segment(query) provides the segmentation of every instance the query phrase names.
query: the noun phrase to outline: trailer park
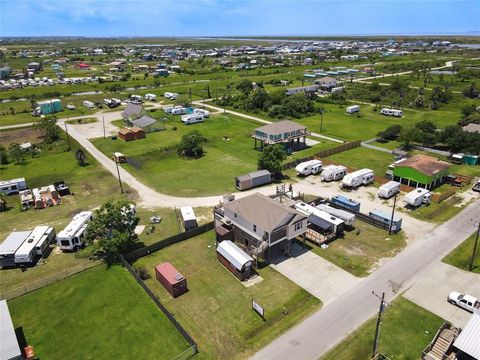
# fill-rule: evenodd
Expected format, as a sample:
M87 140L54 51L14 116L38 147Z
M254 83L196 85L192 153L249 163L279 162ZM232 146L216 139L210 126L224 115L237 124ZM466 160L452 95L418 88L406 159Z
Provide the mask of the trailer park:
M106 358L132 356L147 358L248 358L296 325L367 280L399 254L416 247L440 225L479 205L480 153L453 153L418 144L407 150L398 148L398 140L385 141L377 134L392 125L413 126L427 119L435 124L439 133L446 126L456 123L458 110L453 105L437 111L407 107L401 109L362 102L358 97L336 101L337 83L322 77L306 87L290 75L292 87L285 89L285 96L317 96L311 112L294 116L277 116L265 108L253 109L240 106L241 89L209 99L193 94L206 86L170 84L170 79L159 86L127 93L110 93L100 110L97 103L107 94L84 95L75 100L76 110L62 109L71 98L37 100L35 111L43 114L33 127L25 114L10 114L0 129L0 143L10 158L1 164L2 211L0 215L0 297L9 303L1 306L2 314L10 313L12 324L5 329L23 333L13 350L32 351L41 358L61 358L73 353L83 358ZM138 240L117 254L112 266L108 256L98 250L99 238L89 243L86 239L104 205L126 201L118 216L131 219ZM417 286L394 301L411 322L415 310L425 319L429 331L435 332L444 318L460 328L468 318L450 314L439 305L426 306L419 298ZM281 174L259 167L262 154L278 145L284 155L280 162ZM467 248L463 244L441 266L464 267L453 275L463 279L471 275L464 271ZM59 337L60 323L77 333L65 346L57 347L50 339ZM372 326L371 321L351 336L360 355L364 353L363 331ZM350 83L343 79L346 94L358 94L358 88L369 85L352 76ZM201 140L193 155L179 149L194 137ZM434 334L413 340L417 349L425 350ZM336 347L325 358L350 358ZM53 120L55 138L48 140L47 120ZM454 93L458 105L472 102ZM384 352L395 353L396 349L387 341ZM57 83L56 87L74 88L75 83ZM392 322L400 322L401 314L391 312ZM480 291L475 281L464 290ZM264 92L275 93L274 86L267 85ZM311 73L311 68L300 68L299 72ZM117 336L125 340L120 344L112 340ZM26 87L18 91L40 92ZM227 80L238 82L237 74ZM88 91L87 82L78 87ZM219 88L228 81L218 80Z

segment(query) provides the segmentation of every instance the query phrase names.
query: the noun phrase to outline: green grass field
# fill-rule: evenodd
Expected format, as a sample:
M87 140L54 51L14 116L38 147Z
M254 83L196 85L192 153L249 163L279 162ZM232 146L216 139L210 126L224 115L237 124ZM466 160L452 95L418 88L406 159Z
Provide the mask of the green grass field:
M104 139L94 139L92 143L105 154L110 154L115 151L121 152L127 156L129 163L122 166L146 184L160 192L180 196L192 196L213 195L235 191L234 184L234 177L256 170L259 151L253 149L254 141L251 137L251 132L260 125L234 116L223 115L213 116L203 123L188 126L181 123L179 117L168 117L167 130L148 134L146 139L126 143L120 140ZM199 130L209 141L204 145L205 155L199 159L180 158L173 147L180 142L181 136L193 130ZM311 155L326 148L333 147L334 143L327 141L322 141L317 145L297 152L290 156L286 161ZM155 112L154 116L164 117L163 113ZM228 141L223 140L224 135L229 137Z
M387 308L383 316L380 331L379 352L387 355L390 359L415 360L421 358L422 352L434 337L436 332L443 322L441 318L416 305L405 298L400 297L392 302ZM322 360L364 360L371 359L375 332L376 318L372 318L351 334L332 350L320 359Z
M294 325L317 309L320 305L318 300L268 266L258 271L263 281L246 289L216 258L214 233L210 232L169 247L136 261L136 265L144 265L152 277L146 283L198 343L199 359L242 359L247 358L287 329ZM189 291L174 300L154 277L154 266L168 260L186 277ZM266 318L265 323L251 308L252 298L265 308Z
M451 265L467 271L469 270L469 265L471 261L476 234L472 234L472 235L456 248L445 257L441 260L444 262ZM480 274L480 244L477 244L476 255L475 259L473 263L473 267L472 271Z
M88 359L136 358L147 359L170 359L188 348L188 344L163 314L147 296L133 278L124 268L116 266L106 269L103 265L94 268L10 301L9 307L14 325L23 329L27 343L33 346L38 357L42 359L65 359L69 358Z
M345 270L357 277L365 277L376 268L377 263L383 258L392 257L403 249L406 245L405 237L402 232L396 234L390 235L386 231L365 223L357 219L354 224L355 229L350 231L346 231L344 237L337 239L330 243L328 249L323 249L316 245L308 242L307 243L313 252Z

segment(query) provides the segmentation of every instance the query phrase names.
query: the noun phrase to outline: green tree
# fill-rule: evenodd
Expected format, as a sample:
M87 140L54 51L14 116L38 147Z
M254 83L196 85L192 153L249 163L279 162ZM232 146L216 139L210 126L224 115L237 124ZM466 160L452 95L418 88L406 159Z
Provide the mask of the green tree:
M377 136L384 140L388 141L397 139L400 134L402 130L402 126L400 125L393 125L378 133Z
M6 196L4 192L0 192L0 212L3 212L8 210L8 206Z
M176 98L175 103L175 105L183 106L184 107L188 107L191 105L189 96L187 95L180 95Z
M86 155L83 149L81 148L80 148L75 151L75 158L78 162L80 166L84 166L85 164L86 159Z
M103 255L108 263L113 263L117 261L120 254L133 246L139 240L134 231L138 220L135 215L135 208L134 204L125 200L119 200L117 201L109 201L94 212L92 221L89 225L88 232L86 239L86 244L93 244L96 253Z
M43 138L43 143L50 144L60 139L60 135L58 126L56 124L56 119L53 117L46 117L41 119L35 123L34 127L40 130Z
M253 85L251 81L246 79L243 80L237 84L236 89L240 91L245 94L249 94L253 89Z
M184 157L189 157L200 158L204 153L202 144L207 142L207 140L199 131L195 130L182 136L181 142L179 144L177 148L177 155Z
M4 146L0 144L0 165L4 165L8 164L8 155L6 150Z
M24 154L19 144L17 143L13 143L11 144L10 144L8 152L10 157L13 158L16 164L20 164L24 159Z
M464 105L461 109L462 116L466 118L467 117L468 117L474 113L476 109L475 105L471 104L466 104L468 105Z
M416 142L417 138L417 131L418 130L413 127L409 127L411 128L406 128L402 129L398 138L399 141L404 149L407 150L411 149L414 142Z
M267 170L274 174L277 178L281 175L282 171L282 162L287 158L287 154L282 144L274 144L276 145L266 146L260 154L258 160L258 170Z

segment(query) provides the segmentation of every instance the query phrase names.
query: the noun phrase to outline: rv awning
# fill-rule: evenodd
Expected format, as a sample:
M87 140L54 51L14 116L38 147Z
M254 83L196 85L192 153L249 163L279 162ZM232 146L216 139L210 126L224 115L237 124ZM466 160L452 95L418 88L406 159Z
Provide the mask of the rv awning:
M458 349L476 359L480 359L480 313L474 313L454 343L454 346Z
M327 221L313 214L308 217L308 222L309 222L317 226L323 230L331 230L333 225Z

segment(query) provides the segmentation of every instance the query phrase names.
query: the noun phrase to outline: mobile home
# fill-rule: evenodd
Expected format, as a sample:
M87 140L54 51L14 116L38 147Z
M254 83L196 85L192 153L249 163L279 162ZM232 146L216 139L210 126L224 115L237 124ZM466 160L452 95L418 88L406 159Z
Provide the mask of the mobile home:
M342 220L343 220L346 226L352 227L355 219L355 215L347 211L335 208L326 204L320 204L315 207L318 209L324 211Z
M18 179L14 179L6 181L0 181L0 192L4 193L5 195L16 194L20 192L18 191L25 190L27 187L25 179L26 178L16 178Z
M326 182L330 181L334 181L342 179L347 173L347 168L343 166L331 165L327 165L323 170L320 177L321 180Z
M395 233L401 230L402 218L397 215L394 215L393 220L392 219L391 214L388 214L377 209L373 210L369 212L369 217L378 221L382 222L390 227L390 222L391 224L391 231Z
M295 169L299 175L307 176L307 175L320 173L322 169L322 161L318 160L308 160L310 161L303 162L299 164L295 167Z
M73 251L79 247L83 246L83 240L87 233L88 224L92 218L92 212L88 211L83 211L73 217L72 221L69 223L65 229L58 233L57 238L57 244L61 250Z
M378 193L378 197L387 199L391 197L400 192L400 183L394 181L390 181L385 184L379 187Z
M374 174L373 170L369 169L362 169L357 171L356 171L346 175L342 180L342 183L344 187L355 188L360 186L361 185L367 185L373 182L374 180Z
M407 207L408 206L417 207L423 203L425 204L429 204L431 200L432 195L429 190L422 188L417 188L405 195L404 201Z
M0 245L0 266L15 266L15 255L16 251L20 248L27 238L30 235L31 231L22 231L18 232L14 232L10 233L4 241Z
M187 125L202 122L204 121L204 115L200 114L191 114L187 115L183 115L181 118L182 123L186 124Z
M356 212L360 212L360 202L356 201L352 199L349 199L341 195L338 195L331 198L331 203L338 206L345 208L350 209Z
M185 207L181 207L180 210L185 230L186 231L197 227L198 226L196 217L194 213L193 208L189 206Z
M353 106L349 106L346 108L346 112L347 114L351 114L356 113L360 111L360 106L358 105L351 105Z

